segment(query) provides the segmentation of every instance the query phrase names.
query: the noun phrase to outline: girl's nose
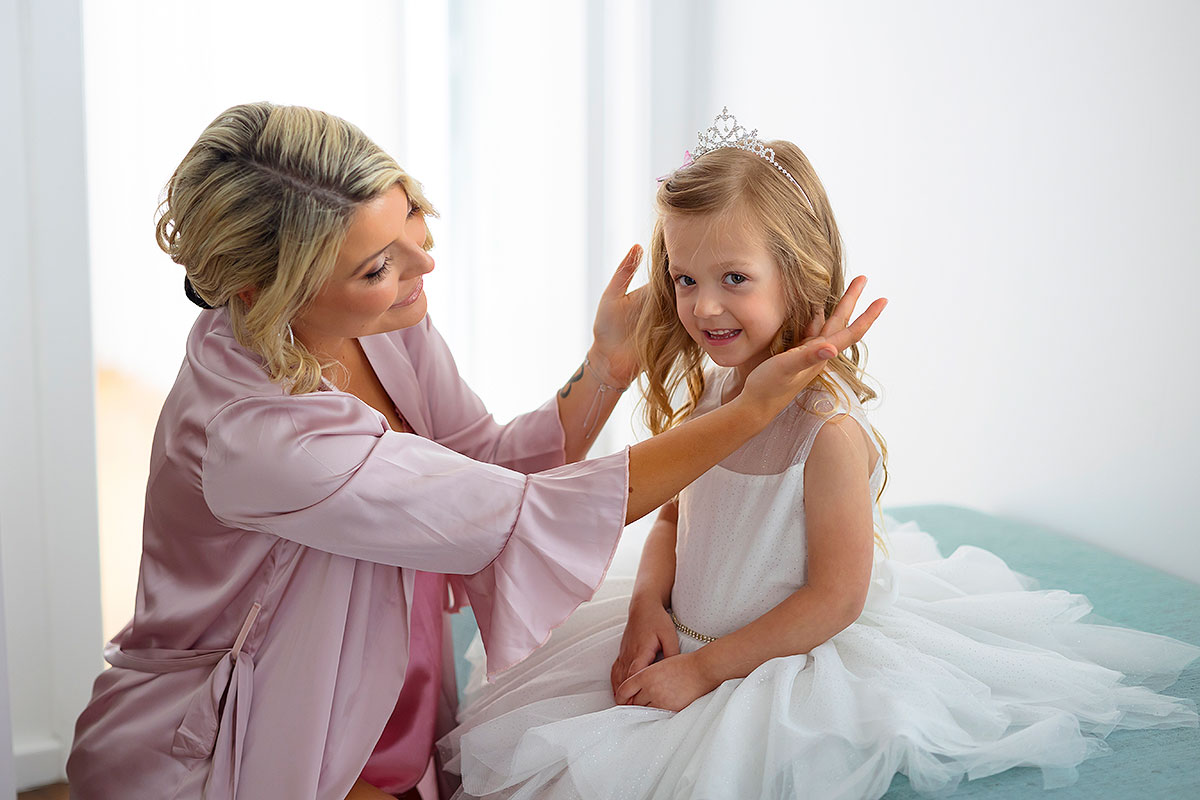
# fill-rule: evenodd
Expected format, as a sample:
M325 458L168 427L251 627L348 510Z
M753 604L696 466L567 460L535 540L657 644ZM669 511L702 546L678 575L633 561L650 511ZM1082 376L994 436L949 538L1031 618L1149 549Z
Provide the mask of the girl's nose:
M723 308L715 295L709 292L703 290L698 292L694 309L695 316L699 318L709 318L717 316L723 313Z

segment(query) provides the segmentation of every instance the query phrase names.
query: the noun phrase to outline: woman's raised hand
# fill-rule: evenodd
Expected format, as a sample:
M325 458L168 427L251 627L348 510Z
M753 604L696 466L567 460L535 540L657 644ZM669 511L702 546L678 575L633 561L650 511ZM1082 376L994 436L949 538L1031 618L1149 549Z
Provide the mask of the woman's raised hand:
M594 343L589 352L589 358L600 374L614 381L621 387L627 386L637 376L639 360L633 342L633 333L645 295L644 287L628 293L628 287L641 262L642 250L641 245L634 245L623 259L602 295L598 305L593 327Z
M866 284L866 277L860 276L853 280L828 319L815 318L805 331L808 338L799 346L768 359L751 373L738 400L753 405L771 417L780 411L822 371L825 361L862 340L888 302L882 298L876 300L852 323L848 322Z

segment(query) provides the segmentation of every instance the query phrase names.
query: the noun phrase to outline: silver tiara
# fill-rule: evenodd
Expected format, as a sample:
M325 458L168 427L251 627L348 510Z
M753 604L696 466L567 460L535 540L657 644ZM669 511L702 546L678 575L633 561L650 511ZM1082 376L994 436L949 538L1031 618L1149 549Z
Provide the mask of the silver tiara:
M704 131L698 132L698 142L695 152L690 154L689 160L685 164L706 154L722 148L736 148L750 152L764 159L795 185L805 200L810 210L815 211L811 201L805 191L787 169L775 160L775 151L758 138L757 128L749 131L728 112L727 107L723 107L721 114L715 117L714 124Z

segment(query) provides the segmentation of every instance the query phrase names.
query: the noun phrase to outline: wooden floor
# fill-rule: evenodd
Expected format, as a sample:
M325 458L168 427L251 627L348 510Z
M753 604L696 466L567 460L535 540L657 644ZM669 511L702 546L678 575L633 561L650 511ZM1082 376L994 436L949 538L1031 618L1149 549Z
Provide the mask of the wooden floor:
M68 786L64 783L60 783L40 788L18 793L18 800L69 800Z

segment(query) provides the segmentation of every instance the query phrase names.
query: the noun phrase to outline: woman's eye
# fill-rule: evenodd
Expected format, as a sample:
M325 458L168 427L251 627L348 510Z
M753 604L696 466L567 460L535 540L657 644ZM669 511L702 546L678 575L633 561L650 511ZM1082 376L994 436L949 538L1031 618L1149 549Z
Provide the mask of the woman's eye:
M382 265L374 271L369 273L364 276L368 284L374 284L381 280L386 275L389 270L392 259L390 255L385 255Z
M684 287L689 287L695 285L695 281L687 275L680 275L675 278L675 284Z
M412 217L422 213L421 209L418 205L414 203L410 203L410 207L408 213L408 217Z
M730 273L725 276L726 282L732 285L740 285L746 282L749 278L739 273Z

